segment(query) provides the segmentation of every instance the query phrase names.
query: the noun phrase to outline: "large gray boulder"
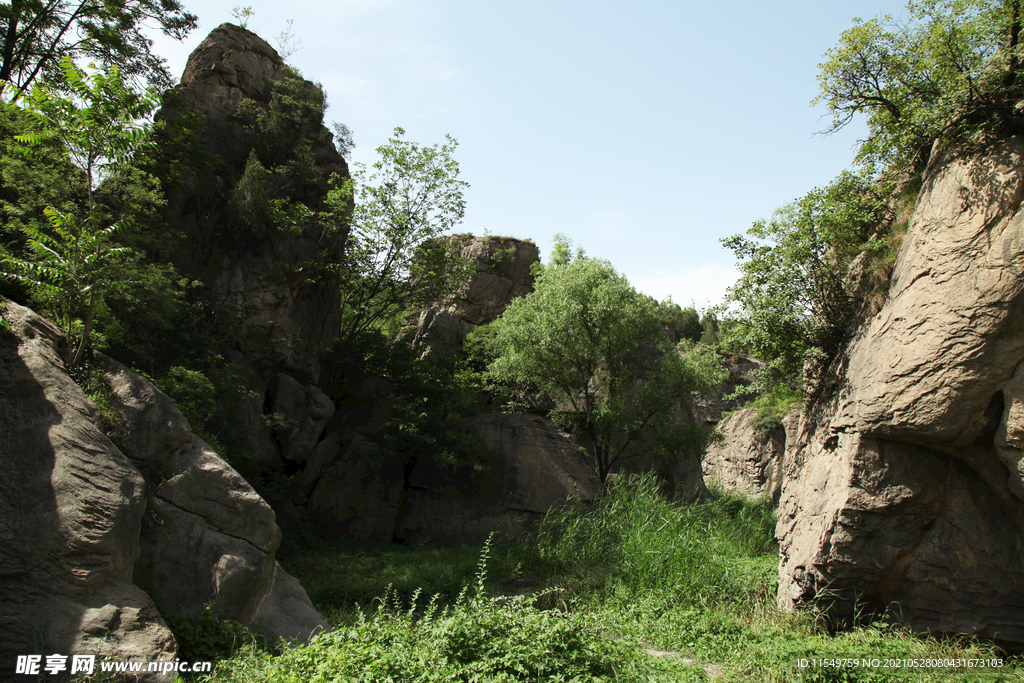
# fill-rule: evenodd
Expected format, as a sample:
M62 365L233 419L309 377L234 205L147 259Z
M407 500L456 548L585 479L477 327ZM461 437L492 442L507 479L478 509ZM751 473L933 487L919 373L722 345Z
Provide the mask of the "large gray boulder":
M429 458L419 458L409 477L405 498L395 535L397 539L412 543L434 542L457 545L483 542L492 531L508 537L523 533L551 509L573 501L586 503L597 500L602 490L595 471L573 440L550 422L534 416L507 414L484 414L472 418L480 437L496 451L486 470L456 477Z
M935 150L893 273L889 297L878 313L865 320L839 360L824 376L786 463L777 531L781 546L779 599L786 606L815 604L840 621L866 607L923 632L965 633L1000 639L1019 647L1024 645L1024 502L1021 497L1019 368L1024 358L1024 249L1024 211L1024 139L1016 136L992 143L985 151Z
M137 469L100 429L100 412L65 371L59 348L67 342L53 325L31 311L12 302L2 302L13 333L0 332L0 488L0 633L0 670L13 673L16 656L28 654L93 655L146 659L173 659L177 645L147 594L132 584L135 559L140 552L139 535L146 507L145 482ZM149 675L148 681L172 680Z
M134 582L159 600L164 608L183 614L194 614L209 602L215 615L250 624L259 624L272 635L286 634L288 638L304 637L328 627L306 598L303 604L291 578L277 565L275 555L281 536L272 508L207 444L192 433L187 422L170 400L149 381L118 362L98 354L98 362L111 389L110 404L119 419L126 455L139 461L148 475L148 509L139 538L140 550L134 566ZM267 599L282 592L291 597L286 601ZM292 614L286 613L289 605L298 610Z

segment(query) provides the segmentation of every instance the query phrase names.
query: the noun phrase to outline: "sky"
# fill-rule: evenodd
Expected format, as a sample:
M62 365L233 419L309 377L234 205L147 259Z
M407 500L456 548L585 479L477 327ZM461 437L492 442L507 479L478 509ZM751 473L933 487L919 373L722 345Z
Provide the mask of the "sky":
M780 3L734 2L521 0L515 3L460 0L203 1L181 0L201 23L182 43L158 35L153 46L179 78L189 54L213 28L224 22L238 23L231 11L243 2L253 10L246 26L276 47L290 20L296 50L286 61L325 88L330 106L324 121L348 124L356 142L351 161L370 165L397 125L405 129L407 140L429 145L455 137L461 179L467 181L465 219L457 231L533 239L545 260L559 232L591 256L606 259L639 290L651 296L701 308L719 303L737 276L733 254L719 242L835 177L852 163L857 140L865 135L861 121L832 136L816 135L829 121L825 107L809 105L818 92L818 64L854 18L901 13L905 0L798 0Z

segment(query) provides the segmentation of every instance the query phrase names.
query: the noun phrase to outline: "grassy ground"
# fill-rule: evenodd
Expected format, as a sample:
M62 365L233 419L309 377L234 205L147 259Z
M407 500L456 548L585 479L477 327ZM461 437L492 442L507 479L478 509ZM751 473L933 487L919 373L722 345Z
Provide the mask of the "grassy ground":
M809 617L778 612L775 605L777 549L772 538L774 514L769 501L723 496L710 503L682 507L663 499L650 479L620 482L597 509L567 509L550 517L529 544L452 549L349 543L326 546L281 560L299 579L335 630L316 638L310 645L276 654L256 644L245 645L220 664L213 677L217 681L676 681L1024 681L1024 668L989 644L964 639L928 640L878 623L831 636ZM955 660L1003 660L1002 668L951 668L932 664Z

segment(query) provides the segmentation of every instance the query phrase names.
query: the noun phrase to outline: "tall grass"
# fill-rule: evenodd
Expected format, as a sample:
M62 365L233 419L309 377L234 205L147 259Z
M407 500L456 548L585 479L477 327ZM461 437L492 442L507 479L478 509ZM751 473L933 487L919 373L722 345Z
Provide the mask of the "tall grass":
M636 594L654 591L673 604L705 607L746 600L773 590L776 545L773 536L776 518L770 500L721 495L708 502L680 505L664 497L653 474L619 478L602 501L592 509L567 507L546 517L534 541L537 557L566 575L580 579L601 577ZM764 555L773 556L766 563Z
M311 585L322 612L331 613L343 597L360 605L307 645L276 654L250 646L219 664L210 680L237 683L311 681L768 681L863 682L1001 680L1024 682L1024 675L1011 659L1001 672L972 670L799 667L798 662L843 659L988 659L1005 656L991 645L967 640L922 639L904 630L876 624L840 634L824 632L807 616L782 613L775 606L777 548L773 539L775 516L770 501L720 493L712 501L683 506L663 496L653 476L619 478L601 502L588 508L568 506L549 515L529 542L513 546L450 550L373 545L333 546L328 552L294 560L303 575L321 574ZM510 574L528 579L528 595L501 596ZM413 588L416 582L430 586L433 598ZM402 587L372 582L374 577L388 583L401 576ZM363 575L356 583L343 577L354 570ZM504 578L496 582L489 576L493 567ZM440 571L447 557L455 571Z

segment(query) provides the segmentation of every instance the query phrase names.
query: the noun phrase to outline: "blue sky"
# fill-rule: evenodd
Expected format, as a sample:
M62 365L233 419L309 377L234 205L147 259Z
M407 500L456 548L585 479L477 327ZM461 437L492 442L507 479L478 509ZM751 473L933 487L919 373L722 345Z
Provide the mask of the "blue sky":
M831 180L852 161L854 142L865 133L860 123L830 138L814 134L827 124L824 109L809 106L817 91L817 64L854 18L901 13L903 0L802 0L790 2L586 2L522 0L516 3L451 0L332 0L328 2L206 1L202 4L183 0L202 24L182 44L161 37L154 46L179 77L188 55L215 26L232 19L232 8L243 3L254 10L247 26L274 45L289 20L301 48L288 59L305 77L323 84L331 106L325 119L345 123L355 132L354 162L370 163L395 126L403 127L409 140L432 145L450 134L459 141L460 178L470 183L463 231L533 239L547 257L554 233L563 233L593 256L607 259L640 290L659 299L702 305L718 303L736 276L732 254L718 240L743 231L778 207Z

